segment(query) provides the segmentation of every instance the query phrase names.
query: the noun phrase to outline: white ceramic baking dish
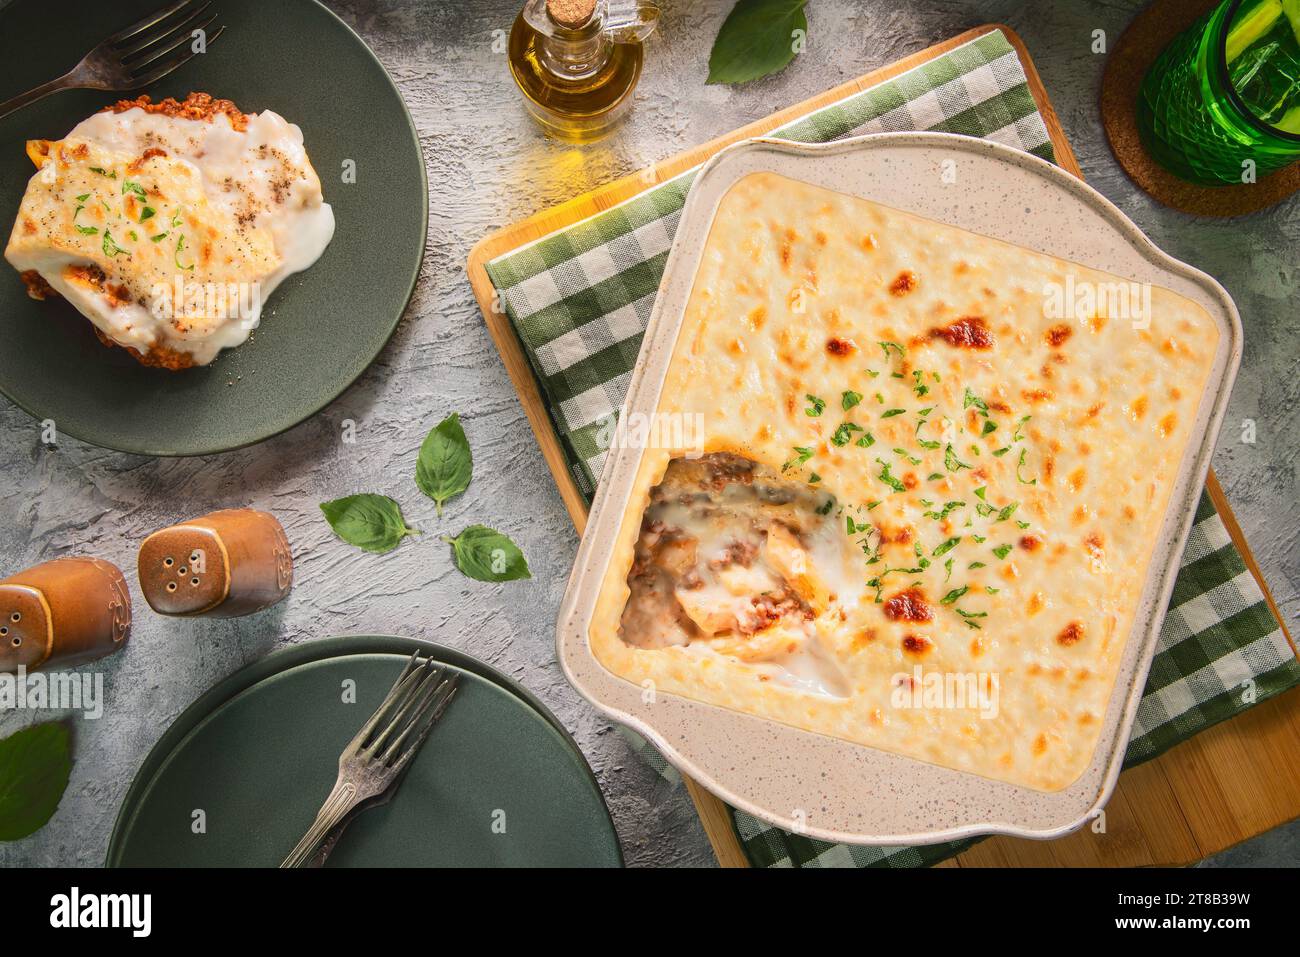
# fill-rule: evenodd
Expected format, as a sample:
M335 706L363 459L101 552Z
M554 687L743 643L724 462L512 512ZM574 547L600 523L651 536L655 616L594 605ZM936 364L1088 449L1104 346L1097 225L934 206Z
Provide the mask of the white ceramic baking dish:
M1209 276L1163 253L1109 201L1081 181L1046 161L994 142L942 133L890 133L816 145L757 138L721 151L701 169L685 205L623 413L654 413L701 255L720 200L732 185L751 172L767 171L864 198L1142 283L1163 286L1202 305L1221 327L1219 346L1156 547L1093 759L1081 778L1061 791L1042 792L958 771L665 693L645 697L643 689L605 669L588 648L588 626L617 531L625 513L642 451L630 446L611 449L559 616L556 639L560 661L570 682L602 712L644 735L677 767L732 805L783 828L828 841L870 844L928 843L996 832L1046 840L1068 833L1098 816L1114 787L1186 540L1241 356L1242 334L1238 312L1223 288Z

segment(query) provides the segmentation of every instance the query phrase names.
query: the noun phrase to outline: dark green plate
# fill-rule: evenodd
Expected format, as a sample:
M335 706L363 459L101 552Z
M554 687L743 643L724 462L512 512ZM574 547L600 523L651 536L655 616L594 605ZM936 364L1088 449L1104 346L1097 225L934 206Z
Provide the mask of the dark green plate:
M156 99L202 91L232 100L248 113L273 109L298 125L337 221L333 242L313 267L286 280L266 303L260 327L248 343L226 352L210 366L174 373L141 367L123 350L103 347L89 322L61 300L31 301L15 269L0 261L0 391L39 420L52 420L59 432L107 448L149 455L193 455L224 451L264 440L307 419L343 392L380 353L406 308L418 276L427 230L427 180L417 135L400 95L373 54L343 22L314 0L214 0L226 32L207 51L145 91ZM47 0L16 0L0 6L0 101L67 71L93 44L165 3L161 0L65 0L53 8ZM7 239L32 170L23 148L27 138L58 138L119 94L65 90L0 119L0 247ZM342 183L344 161L355 161L356 183Z
M182 714L146 758L119 812L108 854L108 866L277 866L306 830L335 780L338 755L386 693L416 647L463 672L462 685L389 804L363 813L351 824L327 861L332 866L622 866L618 839L596 782L574 742L540 702L514 682L484 664L452 650L406 638L365 636L314 641L264 657L214 687ZM355 704L343 704L344 681L355 681ZM195 811L202 811L205 833L194 833Z

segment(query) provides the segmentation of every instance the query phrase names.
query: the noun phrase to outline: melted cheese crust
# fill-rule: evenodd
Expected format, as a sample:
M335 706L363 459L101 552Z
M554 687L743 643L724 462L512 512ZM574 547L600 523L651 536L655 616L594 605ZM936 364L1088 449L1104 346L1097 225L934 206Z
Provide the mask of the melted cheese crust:
M142 363L176 369L210 363L221 350L242 344L259 324L263 302L284 278L313 264L333 236L334 218L304 147L301 130L273 112L244 115L230 102L194 92L184 101L125 100L82 121L62 141L29 140L26 151L39 170L28 183L5 253L36 299L59 293L92 322L102 341L129 349Z
M848 679L847 697L818 694L777 682L737 655L718 654L704 643L642 649L618 633L642 514L670 461L690 449L647 448L596 604L588 638L597 660L628 681L926 761L1047 792L1069 786L1090 763L1169 499L1217 348L1219 329L1202 307L1161 287L1149 289L1149 321L1121 316L1104 294L1122 279L853 197L765 173L740 180L723 199L710 232L663 389L658 414L704 415L704 451L737 453L831 493L860 567L820 570L822 579L839 584L814 606L816 635ZM919 675L976 680L996 708L955 707L953 700L901 706L898 693ZM1059 290L1081 308L1062 318L1048 290ZM1078 297L1089 288L1100 295L1094 306Z

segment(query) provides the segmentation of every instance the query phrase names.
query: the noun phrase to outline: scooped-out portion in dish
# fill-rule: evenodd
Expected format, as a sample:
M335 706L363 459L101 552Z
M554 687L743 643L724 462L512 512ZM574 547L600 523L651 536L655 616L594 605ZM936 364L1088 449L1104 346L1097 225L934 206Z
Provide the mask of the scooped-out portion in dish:
M828 518L834 498L740 456L719 453L671 461L662 482L651 491L628 580L630 595L622 616L621 638L631 646L650 649L684 645L698 653L728 656L752 664L760 678L819 694L842 696L848 691L843 673L818 639L815 618L838 599L840 590L861 591L860 583L825 581L820 574L846 568L845 538Z
M1220 328L1204 307L1167 289L1137 283L876 203L769 173L738 179L716 208L655 408L630 414L700 422L692 449L659 440L644 445L587 630L592 654L610 672L640 686L1029 788L1060 791L1085 773L1097 749L1182 463L1195 439L1208 376L1219 349Z
M192 92L184 101L123 100L84 120L61 140L28 140L26 151L38 170L27 185L5 253L36 300L59 294L91 321L104 344L125 347L141 364L175 370L211 363L222 350L243 344L259 325L264 301L285 278L314 264L332 239L335 223L297 126L271 111L246 115L231 102Z

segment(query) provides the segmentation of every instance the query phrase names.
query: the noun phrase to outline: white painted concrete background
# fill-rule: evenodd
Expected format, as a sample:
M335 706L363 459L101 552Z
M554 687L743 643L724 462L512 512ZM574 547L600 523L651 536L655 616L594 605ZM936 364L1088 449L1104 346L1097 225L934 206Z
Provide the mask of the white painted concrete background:
M51 825L29 839L0 847L0 865L100 863L121 798L142 758L174 717L213 683L274 648L339 633L404 632L456 646L494 664L538 693L573 732L596 771L617 823L629 864L670 866L711 864L710 850L685 793L660 781L567 685L554 661L552 623L578 542L483 323L463 271L467 251L485 233L986 21L1008 22L1030 47L1089 181L1134 218L1161 247L1215 275L1237 299L1246 329L1246 356L1214 463L1285 614L1293 624L1300 609L1300 478L1300 351L1296 347L1300 200L1238 221L1198 221L1155 205L1126 179L1108 152L1096 109L1103 57L1091 53L1092 30L1104 29L1113 43L1141 2L1106 3L811 1L809 49L782 75L737 89L704 86L708 51L730 0L668 0L630 120L612 140L578 151L546 141L523 112L501 55L493 52L493 31L508 29L521 0L329 0L384 61L414 115L428 163L431 205L429 243L419 288L401 329L373 367L327 411L278 439L227 456L159 461L107 452L68 439L47 451L29 417L0 398L0 569L6 573L69 552L90 552L130 568L140 539L158 527L213 509L248 504L273 511L286 526L297 557L297 582L289 601L261 615L230 622L186 622L140 613L128 651L104 663L109 701L103 720L80 723L72 782ZM534 579L495 587L462 578L432 533L386 556L364 555L333 538L316 503L363 489L391 494L408 504L407 518L433 532L480 521L508 531L526 549ZM453 409L461 413L477 459L474 484L438 524L411 482L416 451L427 430ZM1245 846L1224 862L1300 861L1300 836L1294 827ZM33 717L5 713L0 733L11 733ZM339 442L342 420L357 422L357 444ZM1240 442L1245 419L1256 420L1257 443Z

